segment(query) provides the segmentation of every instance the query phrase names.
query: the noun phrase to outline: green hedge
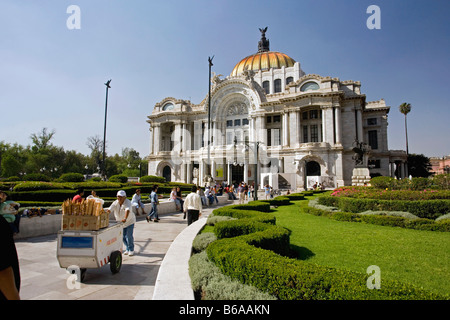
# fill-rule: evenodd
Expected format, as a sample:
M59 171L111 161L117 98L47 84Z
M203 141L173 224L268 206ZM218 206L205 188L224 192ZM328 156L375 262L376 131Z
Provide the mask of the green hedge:
M26 191L33 191L46 190L65 189L65 188L64 184L51 182L21 182L14 186L13 191L17 192Z
M22 203L23 201L44 202L59 202L61 203L67 199L75 196L76 192L75 190L70 190L63 189L59 190L40 190L34 191L14 192L8 192L9 199Z
M357 213L369 210L378 210L401 211L409 212L421 218L435 219L442 215L450 212L450 200L445 199L435 200L419 200L415 201L401 200L388 200L366 199L361 199L345 197L322 196L318 199L319 204L338 207L341 211Z
M66 174L62 174L58 180L62 181L63 182L83 182L84 180L84 175L80 173L64 173Z
M169 194L174 186L180 186L181 192L187 192L191 190L193 184L171 184L171 185L155 183L143 184L124 184L113 182L103 182L88 181L84 182L68 182L64 183L48 182L22 182L16 185L13 191L7 191L9 199L20 202L25 201L33 201L34 203L47 202L62 202L69 198L74 197L78 189L84 189L86 198L94 189L100 198L116 198L117 191L121 189L126 191L128 197L132 197L137 189L141 189L143 199L147 198L155 184L159 185L158 193L161 194L165 193Z
M145 176L141 177L139 181L142 183L148 183L152 182L165 183L166 181L167 180L163 177L148 175L149 176Z
M372 214L362 214L347 212L339 212L329 211L311 207L304 207L303 210L306 213L318 216L324 216L338 221L361 222L383 226L400 227L411 229L433 231L450 232L450 219L440 220L442 221L436 221L424 218L412 219L399 216L380 215Z
M266 200L259 200L259 201L268 203L272 206L278 206L289 205L291 200L289 197L283 196L278 196L274 198Z
M423 190L428 188L441 189L450 189L450 174L439 174L441 175L436 175L429 178L419 177L414 177L411 179L406 179L398 180L394 178L385 176L381 176L372 178L370 182L371 186L381 189L385 189L387 188L391 189L418 190Z
M110 177L109 177L108 181L112 182L125 183L128 181L128 177L125 175L114 175Z
M206 249L208 258L215 263L223 273L242 282L256 287L262 291L275 296L283 300L304 300L343 299L347 300L372 299L438 299L443 298L436 294L428 292L410 285L391 280L383 280L383 287L379 290L371 290L366 287L367 275L310 263L285 257L274 252L254 245L258 240L252 239L250 234L242 237L224 239L213 242ZM270 234L263 235L264 231L257 234L269 242ZM255 240L252 244L251 240Z
M293 194L286 195L284 196L288 198L292 201L302 200L306 199L303 197L305 197L303 193L291 193Z
M410 285L391 280L384 280L382 288L378 290L370 290L366 286L368 275L314 264L299 260L289 258L285 256L289 251L289 232L285 229L274 225L275 217L269 213L258 213L253 210L243 210L242 205L238 209L235 205L213 210L214 215L228 215L240 219L218 222L215 226L215 233L220 239L209 244L206 250L208 257L225 274L244 283L254 286L261 290L284 300L291 299L299 300L308 299L344 299L348 300L355 299L439 299L446 298ZM270 224L261 223L260 217L265 215ZM349 218L348 215L342 213L341 217Z

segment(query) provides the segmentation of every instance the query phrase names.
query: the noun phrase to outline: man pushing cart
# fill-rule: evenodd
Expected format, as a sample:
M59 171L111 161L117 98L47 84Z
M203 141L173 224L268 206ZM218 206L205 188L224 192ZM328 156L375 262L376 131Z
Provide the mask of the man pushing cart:
M83 281L87 268L99 268L109 263L111 271L114 274L120 271L122 263L122 247L124 243L126 247L124 254L134 255L134 247L133 230L136 219L131 207L131 202L126 197L125 191L121 190L117 194L117 199L106 211L101 208L103 204L100 199L93 198L84 200L79 203L72 203L69 199L63 203L63 217L62 230L58 232L57 251L57 258L61 267L66 268L70 271L78 268L81 272L81 278L78 280ZM116 221L110 224L109 221L109 216L112 211Z

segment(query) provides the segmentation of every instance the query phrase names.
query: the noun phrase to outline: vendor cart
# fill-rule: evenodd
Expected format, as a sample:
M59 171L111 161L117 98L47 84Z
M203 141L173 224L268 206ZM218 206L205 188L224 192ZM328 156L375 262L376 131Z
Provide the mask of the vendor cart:
M58 231L57 240L57 258L61 268L72 269L78 267L81 272L80 282L83 281L87 268L101 268L110 262L110 269L113 274L119 272L122 264L122 256L121 252L123 241L123 228L122 223L110 223L108 227L100 229L96 231L82 230L62 230Z

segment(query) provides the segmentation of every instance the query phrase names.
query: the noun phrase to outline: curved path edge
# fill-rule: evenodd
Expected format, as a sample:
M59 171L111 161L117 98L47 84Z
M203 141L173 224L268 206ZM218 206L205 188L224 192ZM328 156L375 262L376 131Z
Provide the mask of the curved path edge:
M194 293L191 286L191 282L189 274L189 262L192 252L192 244L194 239L206 223L206 217L205 217L198 220L187 227L177 236L169 248L161 264L156 281L153 296L153 300L194 300Z

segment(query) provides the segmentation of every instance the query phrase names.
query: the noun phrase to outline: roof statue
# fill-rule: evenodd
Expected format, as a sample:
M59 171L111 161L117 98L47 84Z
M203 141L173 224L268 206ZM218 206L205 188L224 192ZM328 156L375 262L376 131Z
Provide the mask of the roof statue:
M266 39L265 34L268 28L269 27L266 27L262 29L260 27L259 29L261 33L261 39L258 43L258 53L270 51L270 44L268 39Z

